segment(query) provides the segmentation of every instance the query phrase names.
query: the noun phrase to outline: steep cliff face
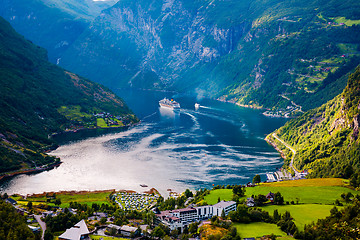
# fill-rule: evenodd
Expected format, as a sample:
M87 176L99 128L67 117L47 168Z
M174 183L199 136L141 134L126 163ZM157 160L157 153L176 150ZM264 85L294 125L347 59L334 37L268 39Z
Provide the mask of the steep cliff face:
M186 0L122 0L113 6L104 10L95 18L100 8L91 7L95 2L88 0L76 1L54 0L52 5L46 0L31 0L29 4L25 4L24 0L0 0L0 13L4 12L21 33L48 49L52 60L73 71L110 87L132 86L139 88L151 88L181 91L212 97L242 105L269 108L295 108L305 110L320 106L342 92L345 86L348 75L360 62L360 2L356 0L337 1L309 0L277 1L269 0L198 0L194 1ZM25 12L18 22L16 11ZM110 5L115 1L109 1L104 3Z
M260 107L279 108L300 104L306 109L319 106L340 93L346 84L346 78L340 78L350 72L360 62L356 50L360 43L360 35L356 33L359 28L356 21L346 19L360 19L359 13L360 3L350 0L341 3L335 2L309 1L275 2L266 0L252 1L213 1L165 0L159 1L123 0L102 13L68 50L59 63L74 71L112 87L128 85L141 88L164 88L201 94L240 104Z
M47 149L55 144L54 140L49 138L50 134L70 129L94 128L97 120L94 113L107 112L121 120L123 124L133 123L139 121L126 105L123 100L105 87L97 83L92 82L77 75L69 72L47 61L46 50L33 44L14 31L10 24L0 17L0 110L0 173L8 171L38 167L54 162L55 158L42 153Z
M299 118L290 121L275 132L280 138L292 146L297 151L293 162L297 168L302 170L307 169L311 172L311 176L320 177L328 176L343 177L347 177L345 169L350 167L357 171L360 169L359 126L359 120L360 110L359 106L360 100L360 66L356 71L350 76L346 87L342 94L320 107L309 111ZM271 135L267 136L273 140Z
M62 54L80 35L86 28L94 18L98 16L102 10L116 4L115 0L104 1L80 0L54 0L50 1L44 0L0 0L0 15L12 24L16 31L25 36L36 44L46 48L49 54L49 59L55 64Z
M106 75L108 79L103 81L120 85L126 83L138 87L171 87L174 83L183 79L182 73L190 68L196 68L206 63L216 62L222 56L230 53L236 48L237 43L244 33L249 24L242 24L229 28L220 28L214 24L208 24L202 12L192 9L187 9L184 5L185 1L149 1L144 4L142 1L120 1L117 5L105 11L96 19L83 36L74 45L61 60L61 64L76 71L100 80L102 74L97 72L104 67L112 72L112 76ZM99 40L103 43L100 48L106 53L97 51ZM79 54L79 58L74 59L74 53ZM97 58L102 58L102 61L93 61ZM90 66L86 71L82 66Z

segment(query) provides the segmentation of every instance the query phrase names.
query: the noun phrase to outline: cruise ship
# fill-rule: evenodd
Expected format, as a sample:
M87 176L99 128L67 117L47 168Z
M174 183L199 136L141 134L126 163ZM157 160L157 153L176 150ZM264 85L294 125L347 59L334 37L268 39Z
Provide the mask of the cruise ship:
M166 98L165 98L159 101L160 108L161 107L162 107L174 110L179 109L180 109L180 104L172 99L170 100Z

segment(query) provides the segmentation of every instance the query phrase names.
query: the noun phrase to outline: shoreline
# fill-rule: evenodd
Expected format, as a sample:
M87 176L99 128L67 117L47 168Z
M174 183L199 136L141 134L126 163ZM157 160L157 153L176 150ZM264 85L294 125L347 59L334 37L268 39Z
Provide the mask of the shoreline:
M9 173L2 173L2 175L0 175L0 182L1 182L7 179L17 176L17 175L26 174L38 173L53 169L61 165L62 164L61 160L60 162L53 163L50 165L46 167L40 167L33 169L27 169L15 172Z
M141 123L141 120L138 121L138 122L131 124L122 126L110 127L100 127L86 128L82 127L70 130L65 130L58 132L52 133L52 134L47 137L49 138L53 138L51 137L59 135L64 134L73 133L82 132L88 130L90 131L95 130L99 130L103 129L104 130L113 129L130 128L135 126Z
M158 190L156 188L152 187L144 191L129 190L121 189L114 189L94 190L69 190L51 191L47 191L40 193L32 193L28 194L18 193L14 193L11 195L17 195L21 196L25 198L30 197L36 197L34 198L43 197L47 195L47 194L54 195L52 194L61 195L84 195L88 194L105 193L113 193L117 192L132 193L138 193L153 194L157 194L161 196L162 196Z
M4 181L12 178L19 175L26 174L32 174L39 173L53 169L60 166L63 162L59 161L61 162L54 162L49 165L39 167L30 169L26 169L13 172L8 172L0 173L0 183ZM103 130L112 129L117 129L124 128L122 129L128 128L128 129L137 125L141 123L141 121L137 122L137 123L124 126L117 127L99 128L101 127L91 128L81 128L71 131L63 131L49 135L49 138L63 134L69 134L73 133L82 132L86 130L93 131L91 130L96 130L105 129ZM43 153L48 155L48 153L57 149L60 145L56 145L56 147L52 146L48 146L45 151L42 151Z
M271 141L269 137L268 137L271 133L267 136L266 136L264 140L273 147L274 147L277 152L280 153L281 157L285 160L287 159L286 156L281 149L279 149L275 142ZM283 165L284 167L284 164Z

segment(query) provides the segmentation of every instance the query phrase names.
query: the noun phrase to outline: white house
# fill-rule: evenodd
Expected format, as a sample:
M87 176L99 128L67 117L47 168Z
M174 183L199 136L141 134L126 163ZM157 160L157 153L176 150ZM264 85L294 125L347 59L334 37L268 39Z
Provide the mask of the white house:
M85 240L90 239L89 236L89 231L84 220L81 220L81 221L74 225L72 228L68 229L62 234L57 238L60 240Z

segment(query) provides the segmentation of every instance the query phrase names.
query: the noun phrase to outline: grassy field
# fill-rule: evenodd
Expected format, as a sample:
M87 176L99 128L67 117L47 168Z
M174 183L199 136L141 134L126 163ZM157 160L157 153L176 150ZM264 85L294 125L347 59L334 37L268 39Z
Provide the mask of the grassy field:
M113 119L120 125L117 125L117 127L121 127L125 125L122 123L123 122L117 119Z
M63 115L68 119L76 121L83 121L83 118L89 118L93 117L89 114L82 112L81 111L81 107L79 106L61 106L61 107L57 109L59 113Z
M276 239L294 239L294 238L287 236L287 234L281 231L281 229L275 224L266 223L260 222L255 222L257 223L252 223L248 224L238 223L234 224L241 238L260 237L264 236L265 235L275 234L276 235L280 237Z
M217 190L212 190L209 195L205 196L204 200L210 205L216 204L218 201L219 196L221 201L222 200L228 201L232 200L233 192L232 194L232 189L215 189Z
M360 20L353 20L347 19L344 17L339 17L334 19L336 23L343 23L348 26L357 25L359 25L360 24Z
M308 204L300 204L298 205L281 205L283 206L273 205L263 207L264 210L269 212L271 216L272 215L274 210L278 209L279 213L283 214L285 211L289 211L294 219L294 221L299 230L303 230L305 224L309 224L313 222L315 222L319 219L322 219L330 215L330 210L335 206L331 205Z
M270 191L274 193L279 192L283 195L284 201L292 202L290 201L298 202L304 204L326 204L330 205L334 203L336 199L340 199L342 193L352 192L355 196L358 192L353 190L342 187L336 186L330 186L296 187L271 187L266 186L264 187L248 188L246 192L247 196L263 194L264 195L268 194Z
M102 203L106 204L110 204L107 198L112 191L108 190L110 191L98 192L70 192L56 193L56 198L60 199L61 203L60 207L69 207L70 202L77 202L83 204L91 205L92 203L96 203L101 205ZM28 196L26 200L21 200L17 198L19 204L23 205L27 205L28 201L32 201L33 205L44 204L48 204L52 206L56 205L54 203L50 203L50 204L46 202L46 196L43 194L39 195L36 195L29 197Z
M346 188L347 181L339 178L324 178L322 179L311 179L288 181L269 183L264 183L256 187L250 188L252 187L246 188L246 197L260 194L267 195L270 191L274 193L279 191L284 196L284 200L291 202L291 201L309 204L333 204L336 199L340 199L341 194L344 193L350 192L355 195L359 193L359 192ZM217 203L218 198L228 201L232 199L232 189L217 189L211 191L209 195L205 196L204 200L209 204L213 204Z
M108 126L103 118L98 118L96 119L97 121L97 126L103 128L107 128Z
M341 194L344 193L350 192L355 195L360 193L345 187L348 185L348 180L336 178L324 178L322 179L311 179L288 181L269 183L263 183L256 187L252 187L246 188L246 195L244 199L253 195L257 195L261 194L265 195L271 192L275 193L279 191L283 196L285 201L299 203L294 205L271 205L263 207L263 209L272 215L274 210L278 209L279 213L284 213L285 211L289 211L294 219L294 221L298 228L302 230L305 224L309 224L330 215L330 211L334 206L335 199L341 199ZM232 189L218 189L210 192L204 199L208 204L215 204L219 196L221 200L232 200ZM240 233L242 231L241 237L250 237L259 231L265 231L265 232L255 236L261 236L265 234L271 234L265 226L261 227L254 223L250 224L240 224L244 229L238 229ZM268 228L278 230L275 225L276 229L270 224ZM274 234L281 235L276 233L274 231Z
M302 187L323 186L344 186L348 184L348 181L340 178L317 178L315 179L307 179L290 181L286 181L269 183L263 183L259 186L262 187L267 186L276 187L297 187L301 186Z

